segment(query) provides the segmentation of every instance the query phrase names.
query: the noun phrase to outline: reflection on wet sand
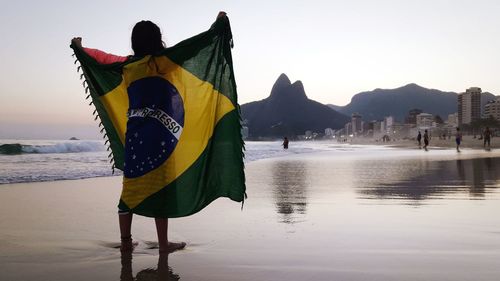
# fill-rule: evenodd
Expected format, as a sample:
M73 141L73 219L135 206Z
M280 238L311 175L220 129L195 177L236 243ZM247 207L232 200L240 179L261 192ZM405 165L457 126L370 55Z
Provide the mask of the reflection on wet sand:
M305 217L307 210L307 189L308 185L307 170L303 161L277 161L272 168L272 179L273 193L275 198L275 202L278 214L281 214L280 222L292 224L298 222L301 217Z
M159 256L157 269L149 268L144 269L138 272L135 278L133 277L132 262L132 253L121 253L121 266L120 281L150 281L154 280L161 281L171 281L180 280L179 275L173 273L172 269L168 265L168 254L160 254Z
M476 159L462 159L450 161L410 161L393 163L399 167L391 167L391 163L385 163L383 169L377 169L382 173L393 170L399 170L399 177L387 177L393 179L393 181L386 181L383 177L376 179L371 183L358 185L358 192L368 199L407 199L416 202L428 199L459 196L464 194L475 199L482 198L489 189L498 187L500 182L500 158L478 158ZM359 167L362 169L373 168L375 167Z

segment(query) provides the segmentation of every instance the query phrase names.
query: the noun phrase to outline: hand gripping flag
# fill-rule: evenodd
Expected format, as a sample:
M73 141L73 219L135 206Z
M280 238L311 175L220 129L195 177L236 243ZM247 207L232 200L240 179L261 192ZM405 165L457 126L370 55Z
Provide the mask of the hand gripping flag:
M176 217L187 216L199 211L219 197L227 197L240 203L246 198L243 165L243 142L241 136L240 116L231 54L232 36L228 17L220 17L207 31L188 39L153 56L131 57L122 63L100 64L78 47L72 46L82 71L89 94L110 144L115 167L123 171L123 189L119 204L120 209L151 217Z

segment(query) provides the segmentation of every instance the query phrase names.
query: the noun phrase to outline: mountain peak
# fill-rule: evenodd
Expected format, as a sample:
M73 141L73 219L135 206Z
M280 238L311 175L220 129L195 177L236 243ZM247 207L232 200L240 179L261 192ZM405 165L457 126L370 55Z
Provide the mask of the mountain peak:
M400 88L415 89L425 89L425 88L415 83L410 83L406 85Z
M304 99L308 99L305 93L304 86L300 80L295 81L292 85L287 75L283 73L279 77L273 86L270 95L270 99L281 102L284 99L298 99L302 100Z
M275 98L280 96L284 94L289 87L290 87L291 83L289 79L286 74L282 73L278 78L274 84L272 88L270 96L271 98Z
M295 96L296 97L300 98L307 99L307 96L304 89L303 83L299 80L298 80L292 84L291 87Z
M283 83L284 84L291 84L291 82L287 75L284 73L282 73L278 78L275 84L279 82Z

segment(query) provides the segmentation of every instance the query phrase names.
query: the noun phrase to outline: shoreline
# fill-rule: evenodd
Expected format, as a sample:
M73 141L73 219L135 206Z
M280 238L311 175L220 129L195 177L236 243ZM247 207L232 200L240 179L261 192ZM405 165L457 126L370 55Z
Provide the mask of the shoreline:
M356 145L373 145L388 146L398 148L418 148L418 144L416 140L404 139L394 140L387 142L383 142L379 140L362 138L354 138L346 143ZM463 136L461 144L459 149L465 149L484 150L483 144L483 140L478 139L471 136ZM439 139L438 137L434 137L430 139L429 148L435 147L442 148L456 148L456 145L454 137L447 139ZM500 137L492 137L491 142L490 149L492 150L500 147ZM337 143L342 144L341 141ZM423 139L422 141L422 147L423 145Z
M295 141L290 143L290 148L287 150L279 149L275 151L268 157L258 158L245 161L245 165L258 161L291 157L295 158L300 157L308 157L308 155L313 155L317 153L329 153L334 152L331 147L340 146L348 147L352 145L355 146L366 146L368 149L370 146L381 147L385 147L410 151L419 149L418 144L413 140L398 140L387 142L377 141L373 139L360 138L356 138L346 142L339 142L332 140ZM475 139L471 136L465 136L460 147L461 151L497 151L497 148L500 148L500 137L491 138L491 149L484 149L482 140ZM81 180L97 178L107 178L122 177L121 171L117 171L115 175L111 175L111 168L109 168L110 174L102 174L85 177L71 178L53 179L30 181L29 180L14 182L0 182L0 187L7 185L14 184L56 182L64 181ZM434 138L430 140L429 150L438 149L455 150L456 146L454 140L441 140ZM315 149L307 150L294 151L295 146L298 142L305 145L317 143L326 146L327 148L318 145ZM281 141L275 141L277 145ZM304 147L299 146L299 149ZM258 143L260 141L254 141Z

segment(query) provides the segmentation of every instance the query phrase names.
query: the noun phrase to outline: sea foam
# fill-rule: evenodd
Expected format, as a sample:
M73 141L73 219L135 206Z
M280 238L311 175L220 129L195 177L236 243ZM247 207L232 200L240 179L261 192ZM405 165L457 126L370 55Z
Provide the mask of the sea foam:
M16 143L0 144L0 154L7 155L39 153L70 153L89 152L93 152L102 151L106 149L102 142L98 141L66 141L68 142L63 142L47 144L28 144Z

